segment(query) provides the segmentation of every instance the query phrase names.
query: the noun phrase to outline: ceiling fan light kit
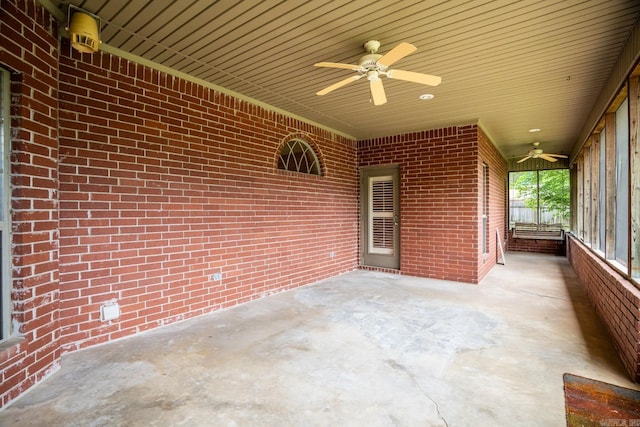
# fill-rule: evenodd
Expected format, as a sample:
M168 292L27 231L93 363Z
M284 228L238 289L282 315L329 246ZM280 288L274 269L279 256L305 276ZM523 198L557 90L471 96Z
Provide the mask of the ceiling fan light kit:
M440 77L431 75L401 70L387 69L392 64L417 50L415 46L409 43L403 42L398 45L384 55L377 53L380 46L380 42L376 40L370 40L364 44L364 48L367 53L359 59L358 65L340 63L324 62L315 63L314 66L322 67L346 69L358 72L358 75L345 79L331 85L324 89L317 92L316 95L325 95L337 89L361 78L366 76L370 84L371 99L375 105L384 105L387 101L381 77L385 76L389 78L434 86L440 85L441 81Z

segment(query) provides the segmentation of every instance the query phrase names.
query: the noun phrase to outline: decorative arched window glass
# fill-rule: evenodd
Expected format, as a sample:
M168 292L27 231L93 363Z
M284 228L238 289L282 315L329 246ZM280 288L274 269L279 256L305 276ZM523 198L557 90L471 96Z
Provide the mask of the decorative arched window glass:
M317 155L309 144L300 139L290 139L283 147L279 155L278 162L278 169L298 172L315 175L321 175L321 170Z

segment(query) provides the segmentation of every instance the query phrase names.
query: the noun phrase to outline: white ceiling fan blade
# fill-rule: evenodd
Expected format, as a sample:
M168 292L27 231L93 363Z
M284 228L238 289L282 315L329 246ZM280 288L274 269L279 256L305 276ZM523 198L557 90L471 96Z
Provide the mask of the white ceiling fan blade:
M390 51L381 57L377 62L379 64L387 67L408 55L417 50L415 46L409 43L403 42L396 46Z
M538 157L551 162L557 162L557 159L546 154L540 154Z
M517 161L517 163L521 163L533 157L529 155Z
M378 78L370 79L370 86L371 94L373 101L374 105L381 105L387 102L386 96L383 85L382 80Z
M321 62L314 64L314 66L319 67L338 68L343 69L356 70L357 70L361 67L358 65L341 63L325 62Z
M545 153L546 156L549 156L557 158L568 158L568 156L560 154L552 154L548 153L550 154Z
M408 81L416 83L429 85L436 86L440 84L442 79L437 76L419 73L401 70L388 70L386 74L387 77L400 80Z
M316 95L324 95L329 93L337 89L346 85L351 82L355 81L364 76L360 75L356 75L340 81L331 85L324 89L316 93Z

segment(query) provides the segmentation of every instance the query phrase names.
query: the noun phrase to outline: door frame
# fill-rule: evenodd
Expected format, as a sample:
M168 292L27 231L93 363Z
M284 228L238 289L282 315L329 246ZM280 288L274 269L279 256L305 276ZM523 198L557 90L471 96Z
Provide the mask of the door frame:
M369 166L360 168L360 222L361 226L360 241L361 265L366 266L395 269L400 269L400 237L401 231L400 198L400 165L396 164L389 165ZM373 253L369 252L369 232L370 228L369 207L369 180L372 178L382 177L391 175L393 183L393 215L394 221L393 234L393 248L392 253L388 254L380 253Z

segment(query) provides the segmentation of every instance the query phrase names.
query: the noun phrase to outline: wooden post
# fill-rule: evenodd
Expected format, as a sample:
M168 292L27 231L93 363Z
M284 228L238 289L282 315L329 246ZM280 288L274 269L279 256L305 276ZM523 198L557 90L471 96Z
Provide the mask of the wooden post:
M586 244L590 245L592 241L592 236L591 232L592 228L591 192L591 151L590 139L589 141L583 150L583 191L584 195L583 199L584 215L583 219L584 241Z
M577 234L579 239L584 240L584 161L583 150L576 159L577 171L576 191L577 193L576 205L577 213L576 211L577 225Z
M629 264L632 277L640 277L640 122L640 83L639 81L640 77L634 76L629 79L629 116L630 138L630 201L629 205L630 209L631 226L630 235L630 260Z
M592 224L591 228L592 232L592 247L596 249L601 249L600 240L599 226L600 220L600 191L599 187L600 179L600 134L592 134L591 155L591 210Z
M615 259L615 237L616 215L616 195L615 191L616 185L616 148L615 133L616 121L615 112L605 113L605 151L606 173L605 184L606 192L605 215L605 223L606 227L605 236L605 255L606 259Z

